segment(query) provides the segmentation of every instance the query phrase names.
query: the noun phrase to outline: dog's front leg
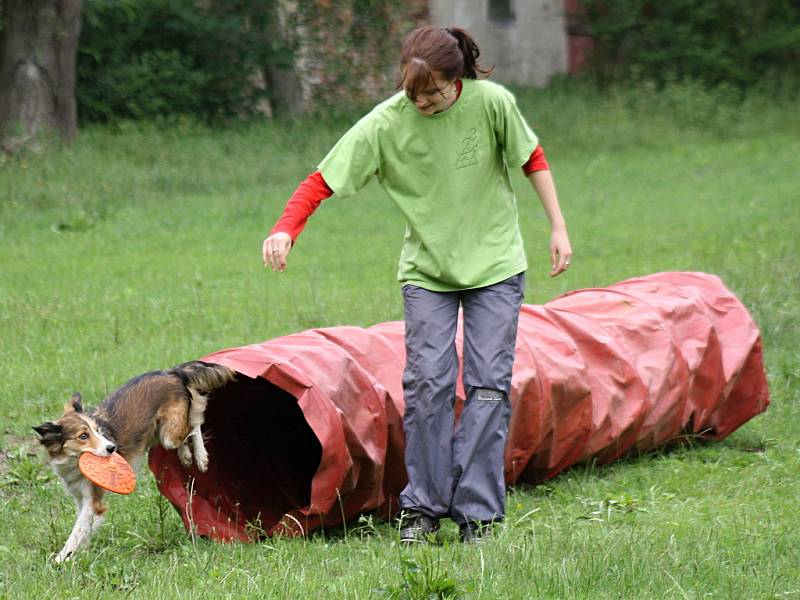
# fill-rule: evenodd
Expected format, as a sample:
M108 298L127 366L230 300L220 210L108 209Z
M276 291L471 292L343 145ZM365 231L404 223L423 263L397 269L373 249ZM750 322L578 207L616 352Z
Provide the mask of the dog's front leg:
M77 551L86 546L93 533L101 524L104 518L106 509L102 502L103 491L95 486L89 485L88 481L78 505L78 515L70 535L64 546L55 558L56 563L60 563L72 557Z
M202 435L201 426L197 424L184 440L182 445L177 448L177 453L181 464L188 468L191 467L194 455L194 461L197 466L199 471L206 472L208 468L208 453L206 449ZM189 444L191 440L191 449Z
M93 530L94 516L90 502L83 502L79 508L77 518L71 533L64 546L55 559L58 564L70 558L82 547L87 543Z
M192 442L192 446L194 454L194 459L198 469L202 472L206 472L208 468L208 453L206 449L202 435L201 426L197 425L192 431L190 435Z

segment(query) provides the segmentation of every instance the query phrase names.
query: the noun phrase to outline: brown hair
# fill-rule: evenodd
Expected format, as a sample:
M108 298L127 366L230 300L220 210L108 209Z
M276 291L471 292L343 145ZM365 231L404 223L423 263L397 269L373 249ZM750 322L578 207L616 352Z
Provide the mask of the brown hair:
M418 93L433 80L432 71L440 71L447 80L453 80L457 78L477 79L479 74L487 76L491 73L492 68L484 70L477 64L481 52L474 40L465 30L458 28L451 28L424 26L411 31L406 37L401 50L400 63L401 72L398 88L408 81L407 92L412 101L416 99Z

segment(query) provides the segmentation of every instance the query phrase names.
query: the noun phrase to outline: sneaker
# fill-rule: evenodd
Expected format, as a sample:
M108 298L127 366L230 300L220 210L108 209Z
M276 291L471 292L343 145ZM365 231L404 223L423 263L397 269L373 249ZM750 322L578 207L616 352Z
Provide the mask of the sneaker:
M406 513L401 519L403 524L400 530L400 541L407 544L414 543L426 543L433 534L439 529L439 521L420 512L414 512Z
M483 539L490 536L492 531L492 522L471 521L460 526L460 541L466 544L478 544L482 543Z

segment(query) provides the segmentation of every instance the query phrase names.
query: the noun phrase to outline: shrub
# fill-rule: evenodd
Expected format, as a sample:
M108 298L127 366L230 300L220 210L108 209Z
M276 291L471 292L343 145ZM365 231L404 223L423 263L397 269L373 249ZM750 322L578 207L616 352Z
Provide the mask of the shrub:
M765 79L784 79L787 73L800 80L800 5L792 0L671 0L665 3L654 0L582 0L595 44L593 73L603 86L617 81L650 80L660 85L678 80L700 81L713 86L724 83L743 88Z
M84 8L84 22L79 50L77 92L80 116L83 121L112 121L124 118L139 118L181 114L191 114L210 119L250 113L259 101L267 95L267 90L253 84L253 77L270 63L284 60L288 50L268 39L274 2L270 0L233 0L200 3L195 0L86 0Z

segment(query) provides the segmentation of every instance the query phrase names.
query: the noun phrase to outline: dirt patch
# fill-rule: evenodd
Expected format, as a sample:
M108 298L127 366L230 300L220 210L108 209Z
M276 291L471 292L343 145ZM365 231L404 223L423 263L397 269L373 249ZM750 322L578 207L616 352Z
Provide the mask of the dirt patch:
M5 436L0 451L0 478L9 471L9 457L22 455L33 456L38 453L38 444L29 437L9 434Z

